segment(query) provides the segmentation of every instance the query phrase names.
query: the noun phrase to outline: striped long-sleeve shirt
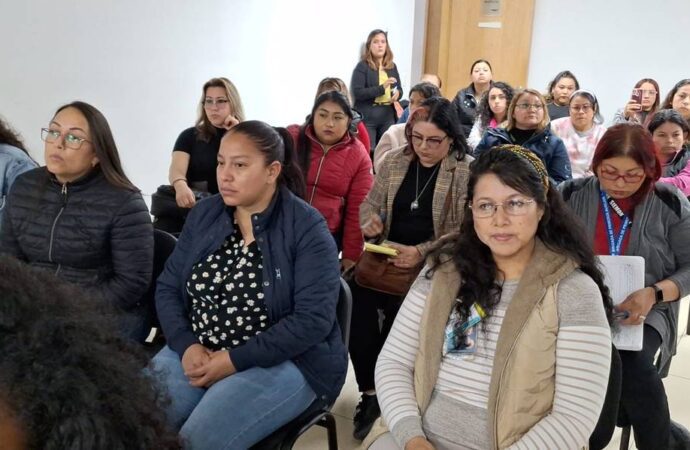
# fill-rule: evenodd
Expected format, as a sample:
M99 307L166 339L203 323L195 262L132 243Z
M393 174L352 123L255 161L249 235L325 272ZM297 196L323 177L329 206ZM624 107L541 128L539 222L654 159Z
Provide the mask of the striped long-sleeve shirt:
M504 284L500 303L487 320L485 327L479 326L477 332L476 353L461 356L449 354L443 357L436 385L425 414L421 418L414 394L413 369L418 346L419 326L426 297L430 290L431 281L420 277L403 304L378 360L376 371L376 386L383 417L401 448L413 436L425 436L440 449L481 449L490 447L490 434L487 413L490 380L497 339L506 309L517 287L518 282L508 282ZM611 347L610 332L600 298L592 291L593 283L583 272L576 271L561 281L557 291L557 301L559 328L556 350L555 396L552 410L514 444L510 449L576 449L585 446L600 414L608 383Z

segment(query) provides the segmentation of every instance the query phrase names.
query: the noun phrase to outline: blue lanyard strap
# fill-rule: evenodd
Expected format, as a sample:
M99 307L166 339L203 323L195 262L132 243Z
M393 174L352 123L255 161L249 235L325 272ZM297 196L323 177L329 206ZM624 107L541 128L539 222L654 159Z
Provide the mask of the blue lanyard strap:
M611 217L610 210L609 200L604 192L600 190L601 203L604 217L606 224L607 233L609 244L609 255L616 256L620 255L622 244L626 233L631 223L630 219L616 206L617 211L616 211L623 221L620 232L616 238L615 233Z

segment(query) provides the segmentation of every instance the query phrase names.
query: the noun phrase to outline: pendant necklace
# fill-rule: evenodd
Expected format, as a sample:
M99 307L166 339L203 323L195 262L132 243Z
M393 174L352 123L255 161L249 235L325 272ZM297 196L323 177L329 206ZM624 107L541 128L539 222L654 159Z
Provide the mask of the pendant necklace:
M431 181L438 170L440 166L440 164L436 166L436 167L427 181L420 193L419 188L419 161L417 161L416 170L416 180L415 199L411 202L410 206L410 210L413 211L417 210L419 207L419 199L426 189Z

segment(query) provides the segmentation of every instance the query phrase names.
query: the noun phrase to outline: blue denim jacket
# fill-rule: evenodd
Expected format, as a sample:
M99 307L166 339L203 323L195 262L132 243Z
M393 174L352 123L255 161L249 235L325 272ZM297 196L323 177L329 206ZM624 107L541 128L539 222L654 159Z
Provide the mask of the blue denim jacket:
M230 350L230 356L236 369L242 371L255 366L271 367L288 360L293 361L317 395L325 401L334 401L344 383L347 367L347 354L336 318L336 308L339 291L339 265L335 243L320 213L285 189L281 187L266 211L252 216L253 232L263 257L263 285L264 299L269 315L270 327L241 346ZM234 208L227 207L218 194L201 201L191 210L177 244L157 282L156 305L158 316L169 346L181 357L189 346L199 342L193 331L189 316L191 304L185 287L193 266L219 248L234 229L232 215Z
M5 199L12 185L17 177L21 174L36 167L36 163L24 152L20 149L9 145L0 143L0 224L5 204Z

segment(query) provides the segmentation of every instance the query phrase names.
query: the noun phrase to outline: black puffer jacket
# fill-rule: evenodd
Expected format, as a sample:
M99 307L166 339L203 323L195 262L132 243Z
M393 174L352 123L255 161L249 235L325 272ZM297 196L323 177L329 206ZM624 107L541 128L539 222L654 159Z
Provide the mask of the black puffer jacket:
M8 197L0 235L0 253L10 254L34 266L48 269L63 279L83 286L103 297L106 301L121 310L134 310L150 284L153 264L153 229L147 207L140 193L117 188L109 184L99 169L72 183L62 185L42 166L23 174L15 182Z

